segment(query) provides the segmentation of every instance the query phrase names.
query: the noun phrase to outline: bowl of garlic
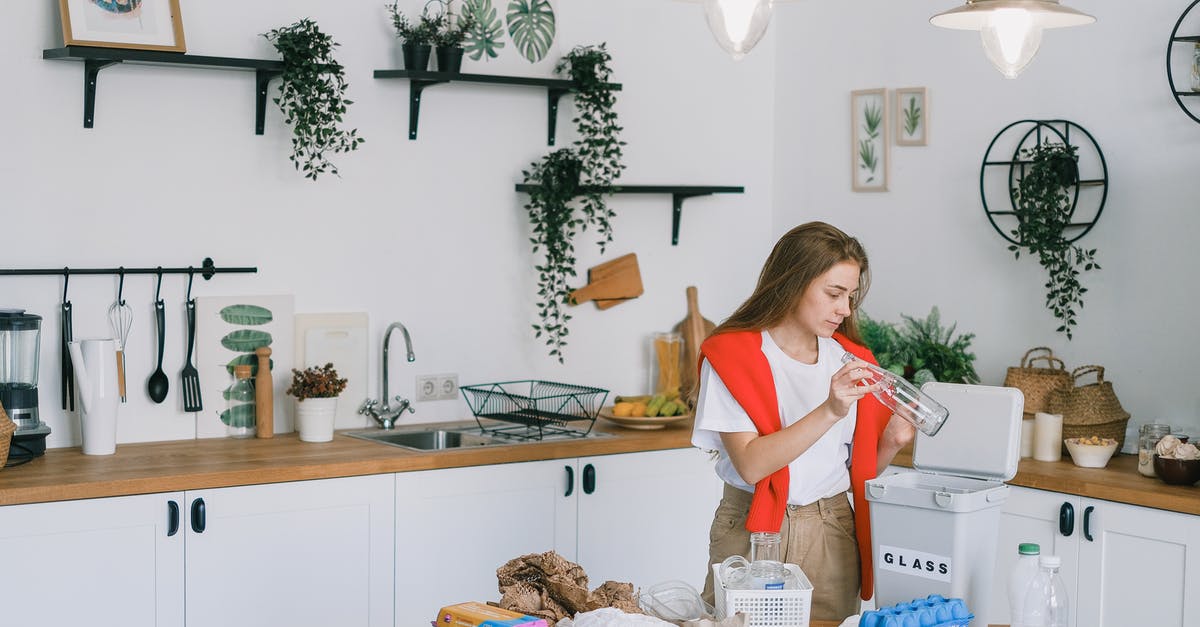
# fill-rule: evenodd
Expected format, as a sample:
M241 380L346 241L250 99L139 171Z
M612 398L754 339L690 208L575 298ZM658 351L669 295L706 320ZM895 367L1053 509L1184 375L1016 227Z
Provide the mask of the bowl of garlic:
M1157 444L1153 462L1155 473L1166 483L1172 485L1193 485L1200 480L1200 448L1193 444L1185 442L1173 435L1166 435Z

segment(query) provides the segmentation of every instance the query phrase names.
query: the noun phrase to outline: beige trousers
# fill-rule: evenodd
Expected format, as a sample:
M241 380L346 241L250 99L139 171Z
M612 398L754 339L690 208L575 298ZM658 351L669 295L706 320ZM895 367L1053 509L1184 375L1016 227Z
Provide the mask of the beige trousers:
M789 505L781 529L781 557L784 562L799 565L813 585L811 618L821 620L840 620L859 613L860 563L852 509L845 493L804 506ZM745 527L752 494L726 484L723 497L715 513L710 532L709 567L702 596L707 603L714 604L714 585L711 564L719 564L732 554L750 557L750 534Z

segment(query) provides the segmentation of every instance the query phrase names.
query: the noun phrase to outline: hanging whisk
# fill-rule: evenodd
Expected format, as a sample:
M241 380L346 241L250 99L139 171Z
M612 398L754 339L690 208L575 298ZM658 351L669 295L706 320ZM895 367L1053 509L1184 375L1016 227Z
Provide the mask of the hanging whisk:
M108 309L108 320L117 344L117 368L119 395L122 402L126 402L126 391L124 357L124 351L132 325L133 310L123 298L124 271L120 270L119 286L117 298Z

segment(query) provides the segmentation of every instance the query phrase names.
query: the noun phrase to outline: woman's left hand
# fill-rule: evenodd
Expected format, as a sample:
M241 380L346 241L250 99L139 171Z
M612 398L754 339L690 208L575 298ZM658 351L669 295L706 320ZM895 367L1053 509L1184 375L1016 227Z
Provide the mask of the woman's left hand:
M898 450L908 445L914 440L916 432L916 427L906 420L894 413L890 419L881 437L881 446L886 446L892 450Z

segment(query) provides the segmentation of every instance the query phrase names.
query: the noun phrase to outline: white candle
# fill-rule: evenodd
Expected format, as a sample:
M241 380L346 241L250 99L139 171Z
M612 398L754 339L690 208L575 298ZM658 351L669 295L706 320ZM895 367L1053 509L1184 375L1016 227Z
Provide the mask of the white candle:
M1022 421L1021 437L1020 456L1023 458L1028 458L1033 456L1034 435L1035 427L1035 419L1030 418Z
M1061 450L1063 445L1062 430L1062 415L1037 412L1035 416L1033 458L1040 461L1059 461L1061 457Z

